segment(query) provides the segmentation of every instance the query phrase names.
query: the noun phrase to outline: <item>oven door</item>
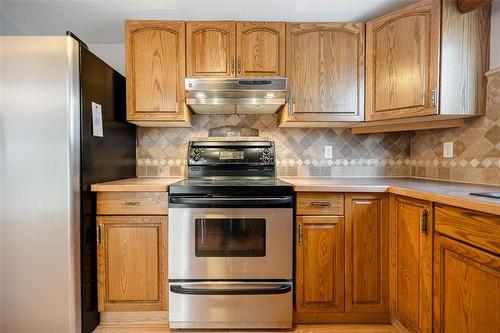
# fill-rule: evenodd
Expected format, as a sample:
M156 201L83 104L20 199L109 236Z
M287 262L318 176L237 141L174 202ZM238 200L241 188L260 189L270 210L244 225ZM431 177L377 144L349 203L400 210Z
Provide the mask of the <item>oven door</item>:
M169 281L176 280L252 280L256 279L279 280L292 280L292 265L293 213L291 208L169 208Z

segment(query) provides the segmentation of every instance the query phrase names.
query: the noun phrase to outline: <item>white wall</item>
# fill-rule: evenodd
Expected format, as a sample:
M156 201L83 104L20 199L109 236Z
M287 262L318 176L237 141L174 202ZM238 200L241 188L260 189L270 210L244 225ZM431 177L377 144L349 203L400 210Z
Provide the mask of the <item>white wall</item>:
M98 44L88 44L89 49L100 58L103 60L120 73L125 76L125 48L124 43L110 43L108 44L100 43Z
M25 35L25 33L20 29L11 21L2 15L0 13L0 35L8 36L12 36Z
M491 32L491 43L490 64L490 69L500 68L500 0L493 1L492 9Z

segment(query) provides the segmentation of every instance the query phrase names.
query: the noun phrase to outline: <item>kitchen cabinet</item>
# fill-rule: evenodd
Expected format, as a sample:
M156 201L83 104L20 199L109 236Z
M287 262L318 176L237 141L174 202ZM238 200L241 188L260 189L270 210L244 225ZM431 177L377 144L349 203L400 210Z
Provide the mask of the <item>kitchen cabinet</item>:
M391 196L390 238L390 277L391 299L391 312L396 320L412 332L430 333L432 329L432 251L433 215L432 203L402 196Z
M285 23L277 22L245 22L223 21L214 21L210 22L187 22L187 51L186 58L188 77L260 77L285 76Z
M237 54L236 61L237 77L270 77L285 76L285 30L286 26L284 22L237 22L237 29L236 50Z
M364 23L287 23L286 68L289 87L289 101L279 115L279 127L344 127L364 119L364 80L365 28Z
M500 216L439 204L435 205L435 228L436 234L434 238L434 332L497 332L500 325L500 299L497 294L500 287Z
M365 123L356 124L352 129L354 133L366 133L463 126L463 118L484 114L486 99L486 79L484 75L489 65L489 38L490 6L485 6L463 15L459 10L456 0L449 1L433 0L421 0L409 6L370 21L366 25L366 98Z
M186 55L187 77L227 77L234 76L235 72L235 35L236 23L233 21L215 21L211 22L186 22Z
M389 316L389 274L388 270L389 250L389 202L387 193L348 193L345 197L345 245L346 269L345 288L346 312L373 313L385 313Z
M98 285L98 308L105 318L108 313L119 312L166 311L168 306L167 293L167 220L166 209L167 205L166 192L98 192L97 197L97 253Z
M160 126L187 127L191 126L191 114L184 101L185 55L185 23L180 21L126 21L125 29L127 88L127 120L140 126Z
M344 312L344 217L324 216L298 216L297 221L297 244L296 301L296 312Z
M435 291L434 332L492 332L497 332L500 325L500 300L498 293L500 286L500 257L447 237L436 235L435 240L435 252L434 256L435 272Z

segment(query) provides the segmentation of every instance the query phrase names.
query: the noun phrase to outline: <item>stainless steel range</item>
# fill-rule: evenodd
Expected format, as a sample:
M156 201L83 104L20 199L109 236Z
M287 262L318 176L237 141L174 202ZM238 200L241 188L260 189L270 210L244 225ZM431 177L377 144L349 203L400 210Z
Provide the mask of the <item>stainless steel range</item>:
M292 324L292 318L293 190L292 186L275 178L275 143L268 141L198 141L189 143L188 178L170 187L169 208L169 319L171 328L289 328Z

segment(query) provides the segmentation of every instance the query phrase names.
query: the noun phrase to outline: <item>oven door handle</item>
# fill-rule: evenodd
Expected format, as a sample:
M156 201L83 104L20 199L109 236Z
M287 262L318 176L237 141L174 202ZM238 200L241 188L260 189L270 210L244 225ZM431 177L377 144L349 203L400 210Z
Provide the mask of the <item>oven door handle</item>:
M213 288L187 288L181 285L170 285L170 291L177 294L196 295L261 295L278 294L282 294L287 293L291 291L291 285L281 285L276 287L270 288L236 288L232 289L230 288L225 289Z
M184 204L191 205L202 204L221 205L225 204L238 205L242 205L250 203L256 203L263 202L268 205L271 204L287 204L293 201L292 196L278 197L215 197L178 197L170 196L170 202L173 204Z

